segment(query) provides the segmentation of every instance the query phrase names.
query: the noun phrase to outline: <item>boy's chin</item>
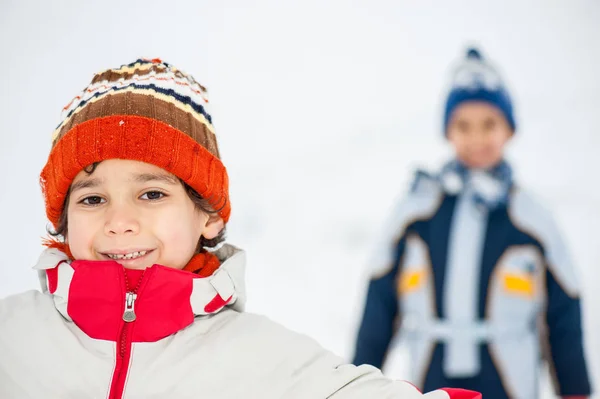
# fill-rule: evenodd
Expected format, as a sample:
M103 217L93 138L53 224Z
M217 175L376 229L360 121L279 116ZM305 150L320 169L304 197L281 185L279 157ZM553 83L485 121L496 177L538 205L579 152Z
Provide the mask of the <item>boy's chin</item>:
M496 158L492 159L488 159L466 158L460 160L464 165L471 169L487 169L495 167L495 166L502 161Z

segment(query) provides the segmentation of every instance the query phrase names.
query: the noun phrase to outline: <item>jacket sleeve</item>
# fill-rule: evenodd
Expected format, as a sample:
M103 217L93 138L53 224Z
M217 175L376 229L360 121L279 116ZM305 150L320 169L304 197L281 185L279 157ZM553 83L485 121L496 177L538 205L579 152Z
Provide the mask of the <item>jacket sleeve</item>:
M580 395L590 395L591 391L590 381L584 354L581 307L578 284L568 251L555 223L551 220L545 233L544 253L546 264L546 294L545 335L545 356L550 365L551 374L557 395L563 396Z
M546 286L548 303L545 321L547 325L547 353L546 357L549 362L555 389L560 396L583 395L591 395L591 387L584 354L581 309L579 297L571 297L560 284L549 269L546 273L547 282Z
M238 338L234 340L224 336L224 342L236 342L227 349L237 354L243 348L243 357L237 359L245 362L239 367L246 368L245 364L251 364L256 376L257 391L262 393L262 397L296 399L316 398L321 399L362 399L366 398L389 399L480 399L480 394L468 391L439 390L424 396L418 389L408 382L392 380L384 376L379 369L369 365L355 366L347 363L340 357L322 347L312 338L289 330L265 317L244 313L237 315L226 332ZM226 360L230 355L221 351L221 357ZM220 337L225 333L221 329ZM239 336L239 331L245 332Z
M347 365L341 367L355 368L352 372L359 375L346 385L327 398L336 399L382 398L420 399L482 399L482 395L477 392L467 390L442 388L423 394L413 385L407 381L391 380L383 376L379 370L367 365L359 366L359 367Z
M401 321L402 310L399 306L397 283L405 250L407 230L414 221L428 217L433 214L440 204L443 193L436 178L422 171L417 171L410 192L399 201L386 220L379 237L376 241L376 246L368 266L371 272L363 314L356 341L353 361L354 365L368 364L379 368L383 366L390 343Z
M309 368L319 375L312 375L310 379L306 379L299 381L294 391L286 393L285 398L303 398L354 399L374 398L381 399L482 399L481 394L473 391L454 389L440 389L424 394L419 391L415 386L406 381L392 380L384 376L379 369L368 365L357 366L349 365L326 366L327 362L320 364L313 364ZM321 382L316 383L309 380L315 378ZM317 386L323 388L318 391L314 390Z
M382 367L390 344L400 319L396 283L400 260L404 251L405 240L402 236L393 247L390 268L384 275L374 277L370 280L361 323L357 337L353 365L368 364L380 368Z
M282 396L289 399L312 398L343 399L362 399L366 398L389 399L481 399L481 394L472 391L451 389L439 389L426 394L421 393L416 387L409 382L389 379L383 375L379 369L369 365L356 366L349 364L345 364L341 358L319 347L308 340L297 340L296 351L304 359L300 362L295 361L291 377L286 384L287 388ZM298 346L303 346L302 351L298 350Z

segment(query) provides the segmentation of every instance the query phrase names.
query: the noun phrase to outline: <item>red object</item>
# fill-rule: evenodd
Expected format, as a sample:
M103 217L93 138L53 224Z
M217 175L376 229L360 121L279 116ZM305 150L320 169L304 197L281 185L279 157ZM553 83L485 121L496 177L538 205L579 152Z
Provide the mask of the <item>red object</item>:
M468 390L452 388L442 388L444 389L440 389L444 391L449 395L451 399L482 399L482 394L477 392Z
M125 307L125 278L123 266L113 261L73 261L71 265L75 270L70 288L67 312L73 320L86 334L95 339L118 341L120 337L123 323L122 317ZM193 280L196 276L187 272L158 265L154 265L146 270L139 287L138 297L135 302L135 311L137 318L131 337L132 342L154 342L183 329L193 322L194 314L191 307L190 298L193 287Z
M46 272L48 283L48 289L51 294L54 294L57 288L58 282L58 264L57 266L51 269L47 269Z
M213 253L204 252L194 256L188 263L183 270L196 274L201 277L208 277L212 275L220 266L220 261Z
M112 380L109 399L113 398L118 399L122 398L124 388L131 355L132 331L135 321L129 323L123 322L120 334L120 338L118 347L118 351L116 355L116 362ZM137 270L123 269L124 272L126 292L137 294L142 283L145 270Z
M232 296L231 296L226 300L225 300L217 293L215 297L205 306L204 311L207 313L212 313L218 310L227 305L232 298Z

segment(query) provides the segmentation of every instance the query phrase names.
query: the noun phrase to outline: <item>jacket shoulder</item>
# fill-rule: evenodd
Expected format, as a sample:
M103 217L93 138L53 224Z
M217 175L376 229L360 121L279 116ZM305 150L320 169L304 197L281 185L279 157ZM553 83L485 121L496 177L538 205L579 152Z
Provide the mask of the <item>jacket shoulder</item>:
M544 224L546 224L552 221L552 214L550 210L536 194L519 186L512 189L509 206L511 216L516 223L521 223L537 229L543 229Z
M509 210L509 216L512 222L518 229L532 237L541 245L548 268L562 287L570 296L575 297L579 295L579 280L570 251L564 239L562 230L551 211L532 193L517 187L511 195Z
M59 324L63 324L64 320L55 307L51 296L32 290L7 297L0 300L0 330L3 336L7 340L0 340L0 345L3 345L18 342L27 342L27 340L40 338L40 334L44 334L52 326ZM1 353L7 348L0 348Z
M16 294L0 299L0 323L3 324L9 322L13 322L22 319L28 319L34 316L39 316L50 310L56 311L51 296L36 290L32 290L17 294Z

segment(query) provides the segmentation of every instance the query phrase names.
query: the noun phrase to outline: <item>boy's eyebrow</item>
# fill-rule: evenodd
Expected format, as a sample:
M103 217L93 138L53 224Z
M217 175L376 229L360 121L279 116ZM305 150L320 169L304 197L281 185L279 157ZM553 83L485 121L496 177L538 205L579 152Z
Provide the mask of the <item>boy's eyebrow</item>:
M152 181L157 181L162 182L173 185L179 184L178 178L172 175L163 174L155 173L143 173L135 176L132 180L139 183L144 183Z
M95 187L101 184L101 179L97 178L89 178L91 179L87 179L72 183L72 184L69 191L74 192L80 189L89 188Z
M179 184L178 178L172 175L153 173L141 173L143 174L138 174L133 177L132 181L140 183L144 183L152 181L158 181L173 185ZM92 188L98 186L102 182L100 178L91 178L79 181L73 183L70 189L72 193L78 190L88 188Z

